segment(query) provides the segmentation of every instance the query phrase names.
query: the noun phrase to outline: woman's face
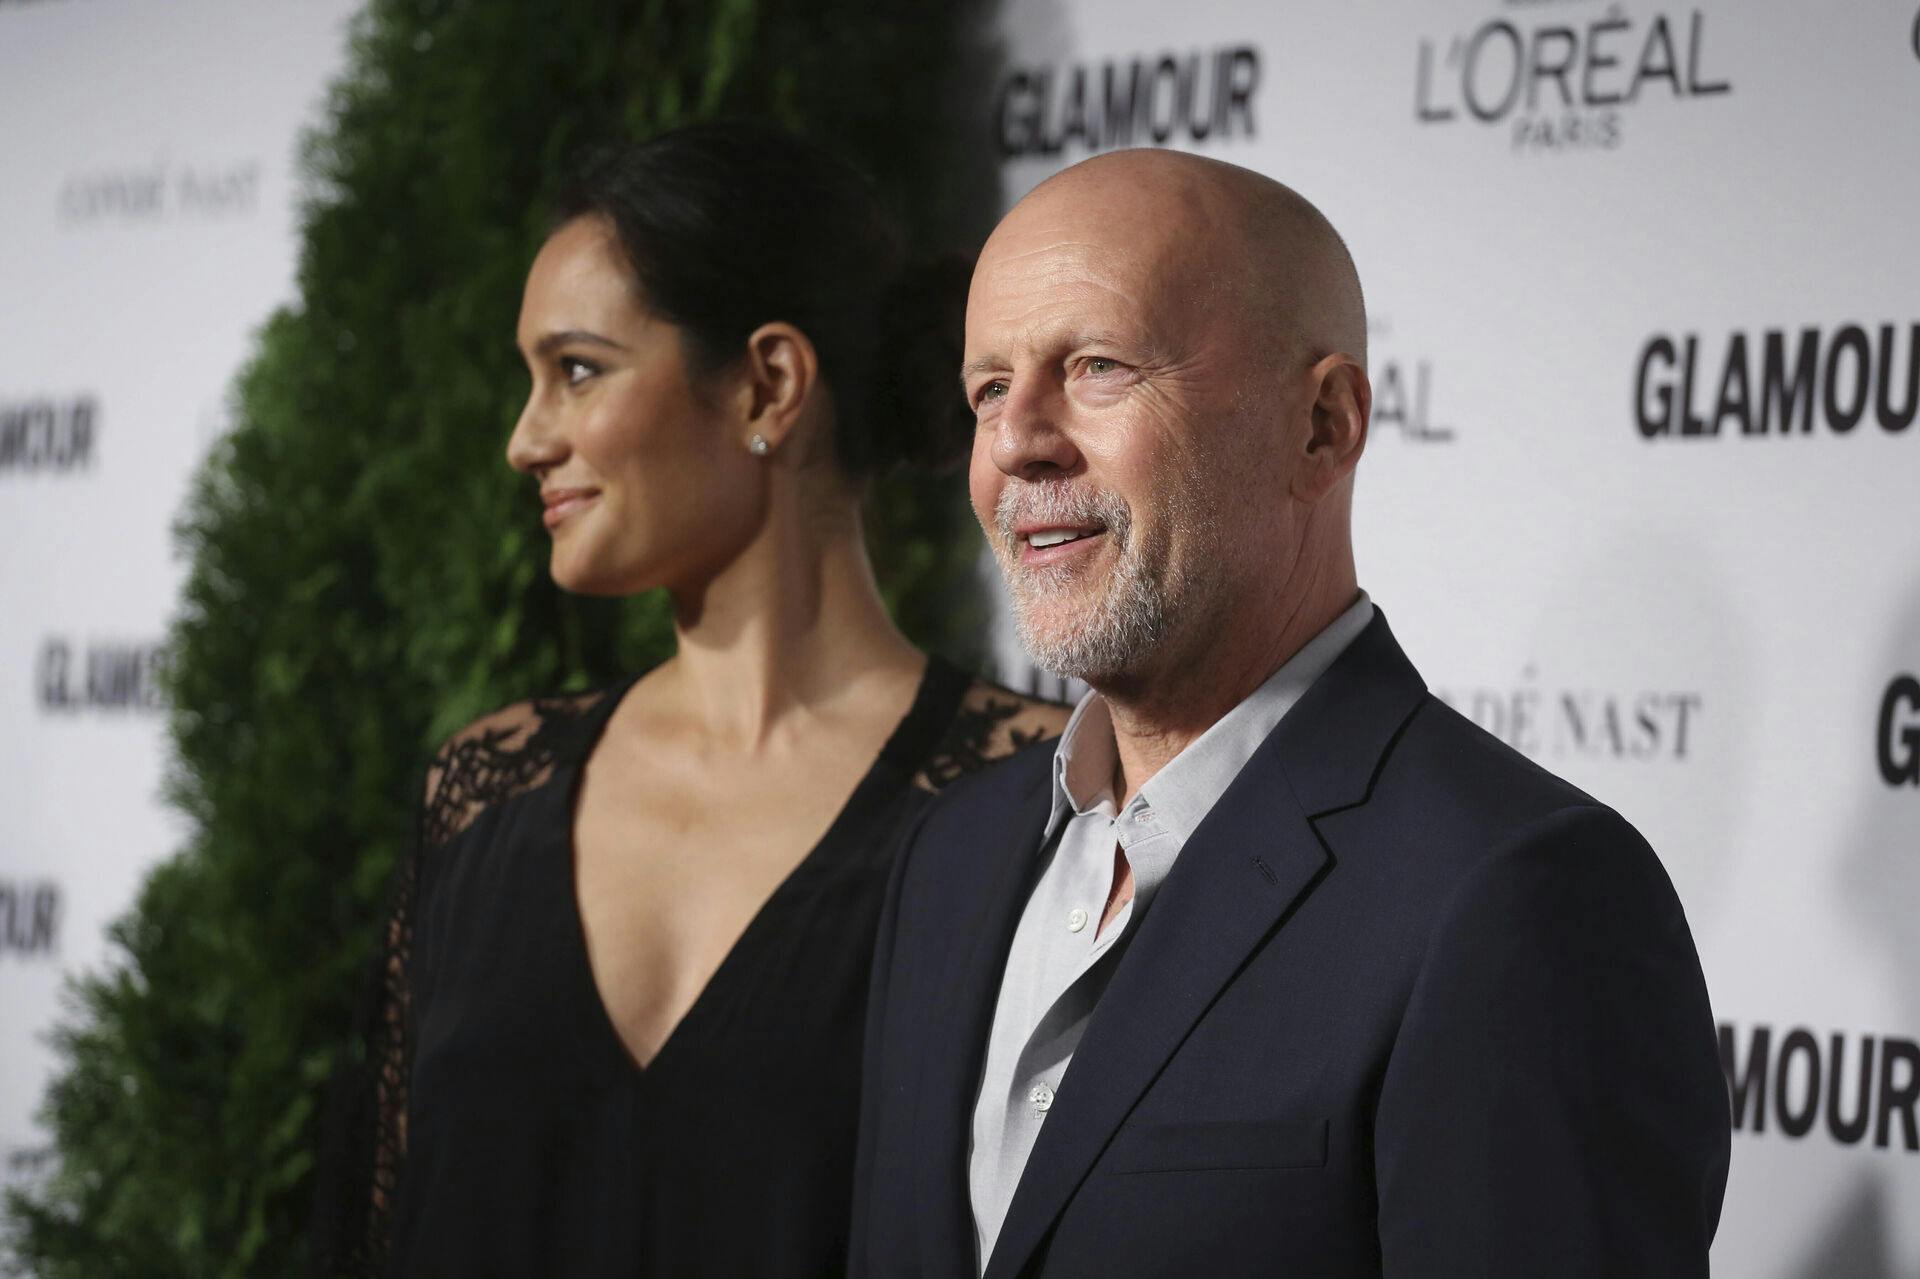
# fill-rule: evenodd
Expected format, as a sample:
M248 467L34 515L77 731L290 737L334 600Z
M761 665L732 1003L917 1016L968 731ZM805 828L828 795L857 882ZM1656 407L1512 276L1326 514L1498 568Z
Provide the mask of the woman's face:
M724 372L696 384L679 328L646 312L610 225L597 217L581 217L556 230L536 256L525 286L516 340L533 378L529 397L507 445L509 463L538 481L552 543L551 574L564 589L594 595L628 595L656 587L688 588L709 580L753 534L765 495L763 466L747 452L741 389Z

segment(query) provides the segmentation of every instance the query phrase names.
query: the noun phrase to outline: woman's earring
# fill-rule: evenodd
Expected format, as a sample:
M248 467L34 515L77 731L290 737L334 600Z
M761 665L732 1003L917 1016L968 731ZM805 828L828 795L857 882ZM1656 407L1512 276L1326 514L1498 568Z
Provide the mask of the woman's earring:
M769 443L763 435L755 433L750 438L747 445L749 452L756 457L766 457L771 449Z

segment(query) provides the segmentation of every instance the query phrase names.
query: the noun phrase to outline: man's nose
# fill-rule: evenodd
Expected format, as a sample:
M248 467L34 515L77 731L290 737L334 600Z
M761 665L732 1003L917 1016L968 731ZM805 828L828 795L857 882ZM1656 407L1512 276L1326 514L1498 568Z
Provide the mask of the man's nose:
M566 457L566 447L560 433L555 429L550 414L542 404L537 388L529 397L509 438L505 455L509 465L520 472L536 476L560 463Z
M1058 390L1034 378L1011 387L995 423L991 451L992 461L1005 475L1031 481L1077 469L1082 458L1063 425L1064 401Z

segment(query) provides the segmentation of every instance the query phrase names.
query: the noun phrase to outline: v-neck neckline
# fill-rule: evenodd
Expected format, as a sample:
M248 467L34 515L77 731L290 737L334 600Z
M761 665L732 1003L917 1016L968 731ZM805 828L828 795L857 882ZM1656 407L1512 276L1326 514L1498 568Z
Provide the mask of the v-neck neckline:
M594 972L579 898L575 822L579 790L586 765L618 707L644 676L644 671L610 691L587 726L583 742L569 760L555 790L562 800L560 856L552 859L560 874L560 887L570 925L565 931L574 984L586 1011L581 1032L615 1077L639 1084L657 1075L661 1064L706 1011L768 927L777 905L834 865L829 853L844 844L846 829L891 794L892 788L912 785L912 775L957 711L970 677L939 656L930 654L911 703L824 831L760 903L712 973L645 1063L637 1059L618 1030Z

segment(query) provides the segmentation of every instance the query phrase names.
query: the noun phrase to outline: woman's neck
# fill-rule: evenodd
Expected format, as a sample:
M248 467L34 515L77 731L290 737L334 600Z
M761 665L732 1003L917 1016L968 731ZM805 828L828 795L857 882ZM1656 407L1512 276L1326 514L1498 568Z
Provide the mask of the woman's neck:
M871 703L889 707L910 695L924 668L924 657L898 632L886 610L865 552L857 508L849 507L842 518L828 520L801 510L776 511L756 539L701 590L674 594L678 655L673 665L682 708L700 723L715 744L750 754L818 717L854 712Z

